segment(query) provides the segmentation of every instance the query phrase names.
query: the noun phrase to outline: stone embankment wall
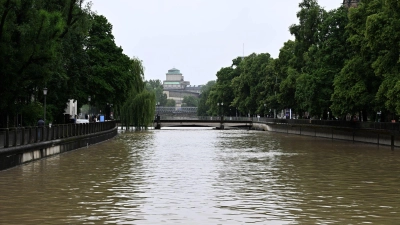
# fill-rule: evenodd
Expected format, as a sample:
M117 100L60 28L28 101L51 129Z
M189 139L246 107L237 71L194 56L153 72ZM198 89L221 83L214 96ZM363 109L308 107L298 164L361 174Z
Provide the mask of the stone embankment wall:
M0 170L6 169L29 162L62 153L81 148L94 144L105 141L112 138L116 136L118 132L117 127L107 130L94 133L76 136L53 140L46 141L24 145L0 149Z
M338 140L342 140L382 145L396 147L400 147L400 136L386 130L366 129L355 129L349 128L335 127L304 125L277 124L269 123L258 123L254 122L252 128L256 130L260 130L283 133L290 134L309 136L314 137L326 138Z

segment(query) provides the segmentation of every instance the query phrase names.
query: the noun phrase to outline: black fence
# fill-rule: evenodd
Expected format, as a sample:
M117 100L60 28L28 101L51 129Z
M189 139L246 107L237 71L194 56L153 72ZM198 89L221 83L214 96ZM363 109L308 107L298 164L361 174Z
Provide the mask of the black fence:
M327 120L298 119L283 119L261 118L252 118L253 122L260 122L275 123L295 125L317 125L321 126L340 127L358 129L372 129L381 130L400 131L400 123L390 122L371 122L349 121Z
M56 125L41 127L21 127L0 129L0 148L6 148L25 145L42 142L71 137L91 134L112 129L116 127L116 121L108 121L106 122L91 123L71 124L66 124Z

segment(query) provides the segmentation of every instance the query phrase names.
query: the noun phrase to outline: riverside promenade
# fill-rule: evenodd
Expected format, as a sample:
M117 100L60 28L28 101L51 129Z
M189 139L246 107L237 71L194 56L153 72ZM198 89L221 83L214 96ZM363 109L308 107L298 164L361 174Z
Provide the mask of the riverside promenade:
M0 170L4 170L9 168L29 162L58 154L81 148L107 140L116 136L117 134L117 121L107 121L107 122L72 124L65 124L40 127L20 127L0 129Z
M342 140L387 146L395 147L400 147L400 123L388 122L373 122L351 121L328 120L306 119L277 119L261 117L209 117L185 116L162 116L153 121L155 129L161 129L161 127L214 127L218 129L252 129L306 136L326 138L337 140Z
M326 120L294 119L282 119L260 118L252 118L253 122L252 129L291 134L332 139L381 145L386 146L391 146L392 149L400 147L400 123L386 122L373 122L351 121Z

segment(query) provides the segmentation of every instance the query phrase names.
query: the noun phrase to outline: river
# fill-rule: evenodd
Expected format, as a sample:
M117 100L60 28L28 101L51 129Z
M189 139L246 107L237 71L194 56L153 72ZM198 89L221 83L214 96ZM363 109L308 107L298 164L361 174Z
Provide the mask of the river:
M386 147L318 138L258 131L197 129L163 129L138 132L122 132L112 140L0 172L0 224L152 224L186 224L190 225L227 224L375 224L400 224L400 152Z

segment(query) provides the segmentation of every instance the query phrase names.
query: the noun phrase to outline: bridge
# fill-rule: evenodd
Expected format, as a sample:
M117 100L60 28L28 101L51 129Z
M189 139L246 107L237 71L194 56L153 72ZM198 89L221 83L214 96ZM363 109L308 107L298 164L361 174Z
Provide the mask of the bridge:
M248 130L252 126L253 122L251 118L243 117L207 117L195 116L189 117L183 116L185 117L173 116L161 116L155 119L153 123L155 129L161 129L161 127L214 127L217 129L247 128Z

